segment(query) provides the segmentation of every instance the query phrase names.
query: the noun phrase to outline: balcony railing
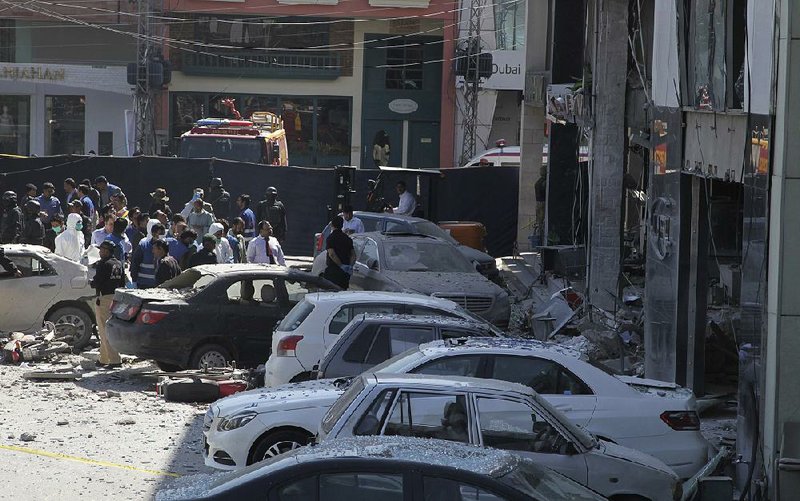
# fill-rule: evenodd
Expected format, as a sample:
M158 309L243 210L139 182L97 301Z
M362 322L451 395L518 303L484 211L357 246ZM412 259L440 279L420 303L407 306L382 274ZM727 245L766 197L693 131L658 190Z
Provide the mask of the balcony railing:
M266 78L309 79L337 79L341 72L341 59L339 53L319 52L321 53L297 51L288 52L266 51L223 51L211 53L210 52L183 53L181 70L188 75Z

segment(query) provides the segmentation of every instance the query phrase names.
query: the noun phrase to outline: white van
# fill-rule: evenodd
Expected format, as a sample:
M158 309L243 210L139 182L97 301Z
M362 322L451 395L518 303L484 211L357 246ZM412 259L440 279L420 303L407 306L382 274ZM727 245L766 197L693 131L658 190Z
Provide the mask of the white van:
M520 166L520 146L505 146L503 147L498 147L487 150L469 160L463 167L488 166ZM579 162L588 162L588 147L580 146ZM543 151L542 164L546 166L548 162L549 145L546 142L543 147Z

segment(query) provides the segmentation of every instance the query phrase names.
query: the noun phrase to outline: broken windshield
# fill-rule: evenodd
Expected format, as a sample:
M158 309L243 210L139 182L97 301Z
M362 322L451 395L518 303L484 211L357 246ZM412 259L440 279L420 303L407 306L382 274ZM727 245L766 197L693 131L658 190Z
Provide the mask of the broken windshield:
M204 287L214 280L215 275L208 273L202 273L196 269L190 268L180 274L176 277L163 283L158 287L166 289L182 289L193 288L198 290Z
M405 241L403 242L386 242L384 250L385 268L390 271L413 272L454 272L463 273L476 272L470 263L455 247L450 244L435 241L427 242Z

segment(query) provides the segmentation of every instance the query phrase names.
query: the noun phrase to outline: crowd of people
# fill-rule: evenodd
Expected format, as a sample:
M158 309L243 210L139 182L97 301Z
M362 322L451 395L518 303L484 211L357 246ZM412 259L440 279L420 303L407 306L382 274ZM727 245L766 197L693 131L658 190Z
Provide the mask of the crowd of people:
M21 243L44 246L61 256L79 262L90 245L99 248L106 242L113 243L112 256L129 268L127 287L147 288L159 285L187 268L202 264L253 262L286 265L281 247L287 232L286 208L278 198L277 188L270 187L253 212L249 195L243 194L235 199L236 208L232 210L231 195L226 191L220 178L213 178L208 189L196 188L191 199L178 210L172 211L166 189L158 188L150 194L151 200L149 207L128 207L127 197L119 186L112 183L104 176L99 176L92 182L86 178L79 183L70 177L63 181L63 197L58 199L53 182L44 183L40 193L37 186L28 183L21 197L11 190L2 194L2 214L0 218L0 243Z

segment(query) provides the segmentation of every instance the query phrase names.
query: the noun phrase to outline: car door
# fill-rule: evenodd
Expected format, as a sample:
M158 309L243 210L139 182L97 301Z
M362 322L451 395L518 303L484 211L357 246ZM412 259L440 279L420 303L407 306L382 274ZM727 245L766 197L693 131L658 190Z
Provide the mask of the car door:
M350 283L351 288L363 290L373 290L377 291L386 290L393 290L397 289L386 283L380 273L381 267L379 256L378 244L372 238L366 238L362 249L353 268L353 272Z
M487 374L483 377L519 383L531 388L543 396L557 409L562 412L575 424L586 427L590 421L597 405L597 397L593 395L588 386L558 363L543 358L532 356L502 355L486 355L489 359L487 366Z
M226 289L225 303L220 306L221 334L231 339L236 347L241 362L247 364L259 363L268 358L271 350L271 338L276 324L288 311L288 303L282 305L279 301L277 290L279 286L272 278L256 278L232 281ZM255 292L251 301L247 292L252 283ZM274 296L268 296L267 292L270 288L274 292Z
M22 277L12 277L0 278L0 330L7 331L28 331L40 328L43 317L61 291L62 281L53 267L35 256L28 254L13 254L9 252L7 255L22 273Z
M509 398L475 395L476 426L480 445L514 452L531 459L538 464L548 467L586 486L588 476L588 468L585 456L577 452L570 440L526 402Z

